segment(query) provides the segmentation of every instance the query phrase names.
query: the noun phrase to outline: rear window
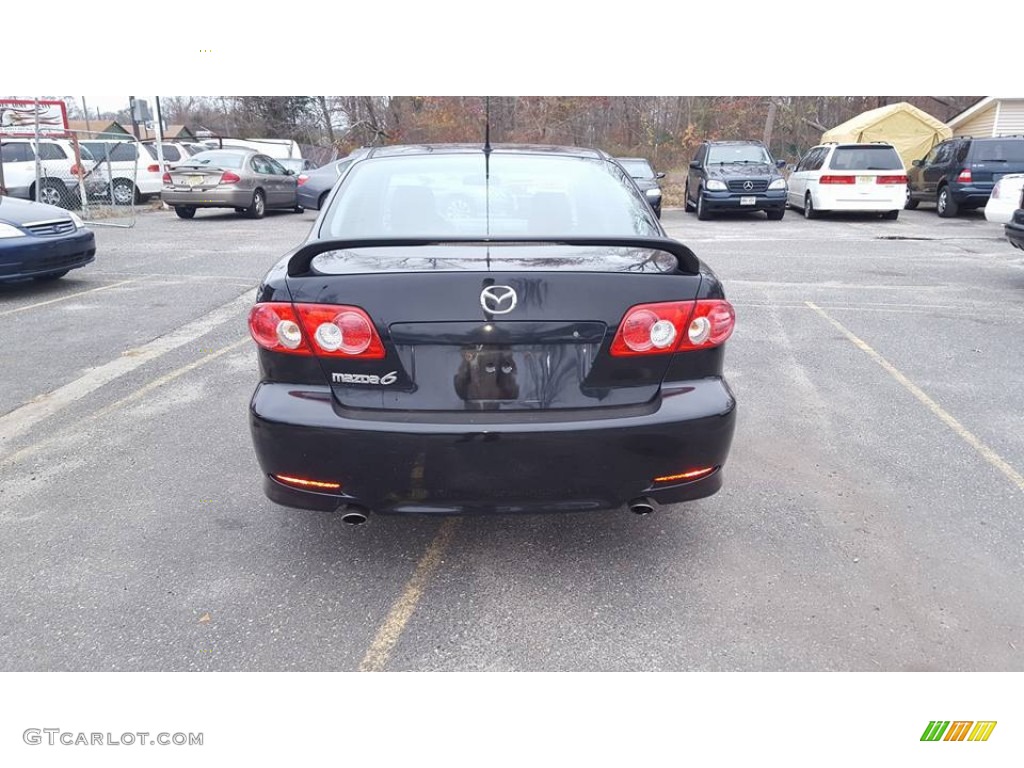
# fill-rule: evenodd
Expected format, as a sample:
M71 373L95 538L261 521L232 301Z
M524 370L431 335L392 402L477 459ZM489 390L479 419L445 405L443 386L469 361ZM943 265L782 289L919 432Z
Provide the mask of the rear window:
M980 163L989 162L1005 162L1024 163L1024 139L1016 140L990 140L973 142L972 161Z
M165 161L175 162L181 160L181 154L175 145L162 144L160 148Z
M837 147L829 164L830 169L835 170L903 170L903 164L897 152L890 146L863 146L861 147Z
M650 209L617 164L593 158L492 153L487 177L483 152L473 154L388 157L362 161L351 168L327 213L321 232L331 238L376 237L457 236L657 236L661 233Z
M135 162L137 159L136 145L132 142L83 142L83 145L87 147L94 158L99 161L124 162Z
M184 165L195 166L212 166L227 169L241 169L246 155L238 152L212 151L206 151L197 154L185 161Z

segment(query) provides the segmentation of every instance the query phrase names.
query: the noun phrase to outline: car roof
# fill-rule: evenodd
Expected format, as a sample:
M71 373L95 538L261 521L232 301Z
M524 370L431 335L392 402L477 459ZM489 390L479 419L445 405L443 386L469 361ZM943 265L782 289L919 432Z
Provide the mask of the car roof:
M484 144L454 144L443 144L391 145L371 148L365 158L442 154L467 154L483 152ZM493 144L492 152L503 154L545 154L595 159L609 159L608 155L600 150L588 148L551 145L517 144Z
M764 146L763 142L758 140L708 140L704 143L715 145L753 145Z

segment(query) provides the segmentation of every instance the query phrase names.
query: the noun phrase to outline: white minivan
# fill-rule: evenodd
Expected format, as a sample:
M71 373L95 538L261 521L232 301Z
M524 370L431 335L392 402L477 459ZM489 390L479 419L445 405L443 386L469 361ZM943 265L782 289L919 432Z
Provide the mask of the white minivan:
M904 164L895 148L891 144L877 142L873 143L829 143L816 146L803 156L788 180L787 202L790 207L801 209L808 220L829 211L878 212L886 219L896 220L907 199L907 176Z

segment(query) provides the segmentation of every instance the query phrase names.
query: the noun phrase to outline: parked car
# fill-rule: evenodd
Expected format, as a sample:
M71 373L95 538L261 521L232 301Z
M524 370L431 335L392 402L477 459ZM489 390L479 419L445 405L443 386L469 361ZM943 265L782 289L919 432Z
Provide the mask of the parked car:
M360 148L343 158L326 164L315 170L299 174L297 178L299 204L305 208L318 210L322 208L330 191L351 164L353 160L366 155L368 150L364 148Z
M0 282L28 279L45 280L59 279L72 269L83 267L94 260L96 250L94 235L75 214L57 206L0 195Z
M277 161L287 169L293 171L297 176L302 173L307 173L316 169L317 165L312 160L301 158L281 158Z
M660 218L662 206L662 191L658 181L666 176L663 172L655 172L646 158L616 158L617 162L623 167L639 188L645 195L656 215Z
M1018 208L1013 214L1012 218L1004 227L1005 234L1010 243L1016 248L1024 250L1024 192L1023 190L1018 201Z
M190 158L163 176L164 186L161 196L163 202L173 207L180 218L191 219L199 208L231 208L252 218L262 218L267 209L289 209L302 212L297 200L297 183L295 175L272 158L250 150L224 149L202 152Z
M788 204L802 210L807 219L817 218L821 213L837 211L852 212L880 212L885 219L896 220L906 201L907 177L903 162L893 146L886 143L829 143L815 146L803 156L788 180Z
M1020 206L1021 195L1024 188L1024 173L1020 174L1010 174L1002 177L995 183L990 197L985 207L985 216L987 221L1004 224L1009 223L1012 219L1014 211Z
M112 199L116 205L130 205L160 194L163 171L159 165L153 145L139 143L133 140L113 140L81 141L81 145L86 147L98 164L98 170L104 174L109 186L99 194Z
M160 142L160 150L163 155L163 159L167 167L165 170L174 168L197 152L202 150L197 149L194 151L189 148L190 145L184 143L171 141ZM147 151L155 158L157 157L157 141L144 141L143 144L147 147Z
M699 146L690 166L684 189L684 204L687 211L696 211L699 220L707 220L717 211L765 211L769 219L781 220L785 215L787 183L779 171L786 166L784 161L776 161L760 141L705 141Z
M284 506L340 512L348 523L364 522L370 510L382 513L457 513L597 510L625 504L636 513L718 491L735 424L735 400L723 377L723 344L733 330L734 313L715 274L683 244L668 237L640 192L624 182L621 167L604 152L577 148L494 146L489 153L477 145L376 148L352 163L321 211L306 241L283 257L263 279L248 321L257 347L261 378L250 404L250 426L267 496ZM434 193L473 178L519 202L480 219L446 217Z
M73 142L65 139L40 139L38 146L38 154L41 177L38 192L38 201L64 208L76 208L80 206L79 177L85 175L84 182L87 196L102 189L105 178L93 172L95 163L88 149L80 145L79 152L80 162L76 162ZM29 200L37 200L35 139L10 138L0 141L0 160L3 164L4 182L8 195Z
M921 202L935 202L938 215L945 218L956 217L961 211L984 207L987 203L995 183L1005 175L1024 172L1024 136L990 138L955 137L936 145L922 160L914 160L908 174L909 182L906 208L915 209Z

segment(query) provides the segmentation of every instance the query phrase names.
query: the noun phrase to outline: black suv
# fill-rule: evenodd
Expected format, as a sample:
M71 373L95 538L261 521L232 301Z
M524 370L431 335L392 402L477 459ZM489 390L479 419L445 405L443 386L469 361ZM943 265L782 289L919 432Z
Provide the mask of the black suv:
M685 187L684 200L687 212L696 210L699 219L706 220L716 211L742 211L765 210L769 219L782 220L786 209L787 185L779 170L785 167L785 161L775 161L766 147L758 141L706 141L701 144L691 162Z
M914 160L908 172L908 197L906 207L913 210L921 201L936 203L938 215L945 218L955 217L961 210L975 209L986 205L996 181L1006 174L1024 172L1024 135L991 138L956 137L936 145L923 160Z

